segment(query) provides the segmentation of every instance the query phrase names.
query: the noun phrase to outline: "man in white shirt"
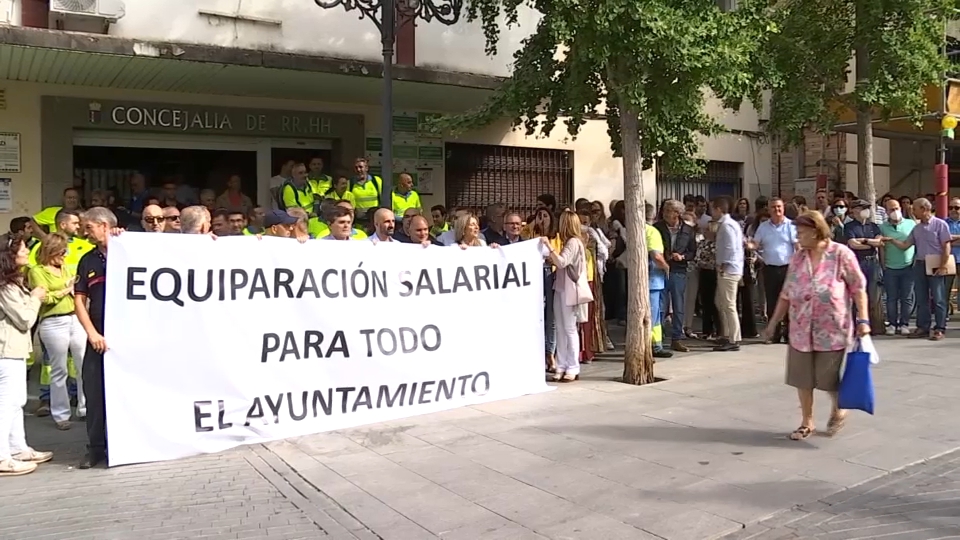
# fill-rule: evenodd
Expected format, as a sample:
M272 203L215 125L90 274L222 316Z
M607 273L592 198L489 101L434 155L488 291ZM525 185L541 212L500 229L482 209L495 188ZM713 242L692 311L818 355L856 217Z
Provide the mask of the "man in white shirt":
M370 241L375 244L382 242L392 242L395 229L395 215L391 209L381 208L374 213L374 223L375 229L374 234L370 236Z
M733 200L727 196L715 198L711 205L712 215L719 223L716 241L716 260L718 279L715 301L724 335L719 344L713 349L720 352L739 351L741 338L739 315L737 311L737 294L745 263L743 234L741 226L729 215L734 206Z

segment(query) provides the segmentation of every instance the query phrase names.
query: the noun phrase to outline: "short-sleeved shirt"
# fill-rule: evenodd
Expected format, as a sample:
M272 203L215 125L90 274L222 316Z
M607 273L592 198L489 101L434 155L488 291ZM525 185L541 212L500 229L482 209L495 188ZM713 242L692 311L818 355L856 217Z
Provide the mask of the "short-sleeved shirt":
M894 269L902 269L911 266L914 260L915 250L912 246L906 250L901 250L891 243L888 242L884 244L884 264L885 268ZM899 223L894 223L888 220L880 225L881 235L904 243L910 236L911 232L916 225L916 222L910 219L903 218Z
M753 238L758 245L758 251L765 264L772 266L784 266L788 265L794 253L797 236L796 228L792 220L784 218L782 222L778 225L769 220L763 222L758 226Z
M656 266L653 260L653 256L656 252L662 254L664 251L664 246L662 236L656 228L646 223L645 228L645 238L649 256L649 290L663 290L666 285L666 272Z
M915 257L915 261L920 262L925 261L928 255L941 255L943 251L943 245L951 240L949 225L942 219L932 216L927 223L918 222L911 233L916 248Z
M95 328L102 335L104 331L104 319L106 268L106 254L99 249L94 249L83 256L80 261L77 273L77 281L75 285L75 293L85 295L90 300L88 309L91 320Z
M871 221L863 223L859 221L854 220L844 224L844 236L847 243L851 239L873 239L878 236L882 236L879 226ZM869 249L856 250L852 250L858 259L877 256L877 248L870 246Z
M950 234L953 235L960 235L960 220L955 220L949 217L946 221L948 225ZM955 259L960 263L960 242L954 242L951 247L951 251Z
M808 250L799 250L792 259L780 298L789 301L790 324L789 329L790 346L800 352L845 350L852 338L853 322L851 307L855 292L865 291L866 280L852 251L841 243L830 242L823 254L817 268L813 268Z

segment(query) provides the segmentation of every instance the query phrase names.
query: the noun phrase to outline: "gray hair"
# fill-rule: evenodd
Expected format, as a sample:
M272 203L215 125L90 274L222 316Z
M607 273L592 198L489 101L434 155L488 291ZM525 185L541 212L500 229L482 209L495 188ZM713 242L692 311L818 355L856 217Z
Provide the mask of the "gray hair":
M647 202L644 206L645 212L645 217L646 221L650 221L656 218L656 208L651 204Z
M202 234L203 223L209 223L211 219L209 211L205 206L191 206L181 210L181 232L185 234Z
M913 201L913 206L921 208L925 210L932 210L932 204L928 199L924 198L919 198Z
M110 228L115 228L118 222L115 214L110 210L104 207L93 207L84 212L81 217L88 222L104 224Z
M671 199L666 201L665 201L663 209L664 211L668 210L676 212L682 215L685 210L685 206L682 202L675 199Z

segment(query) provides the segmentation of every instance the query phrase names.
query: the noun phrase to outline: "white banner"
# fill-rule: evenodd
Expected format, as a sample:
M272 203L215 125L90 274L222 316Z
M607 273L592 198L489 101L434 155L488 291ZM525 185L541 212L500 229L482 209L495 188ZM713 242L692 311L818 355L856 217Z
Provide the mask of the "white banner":
M542 259L536 241L493 248L428 247L391 243L312 241L302 244L291 239L230 237L214 240L206 236L126 233L109 241L106 319L105 384L110 466L172 459L250 444L390 420L545 391L542 301Z

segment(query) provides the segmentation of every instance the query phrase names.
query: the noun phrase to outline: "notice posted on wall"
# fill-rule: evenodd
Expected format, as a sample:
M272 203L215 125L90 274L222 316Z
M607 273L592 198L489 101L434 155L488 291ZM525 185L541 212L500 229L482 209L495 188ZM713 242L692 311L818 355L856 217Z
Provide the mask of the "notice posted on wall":
M21 155L20 134L16 133L0 132L0 173L21 173Z
M0 178L0 213L8 213L12 212L13 208L12 185L12 178Z
M253 444L398 419L550 390L543 373L542 257L536 240L495 248L460 248L393 243L297 241L279 238L229 237L214 240L206 236L127 233L110 239L105 326L105 375L110 465L166 460ZM155 347L157 335L177 337L177 351ZM496 340L484 330L496 323Z

